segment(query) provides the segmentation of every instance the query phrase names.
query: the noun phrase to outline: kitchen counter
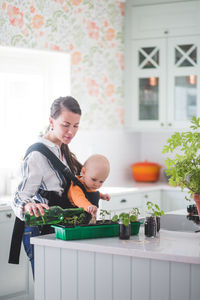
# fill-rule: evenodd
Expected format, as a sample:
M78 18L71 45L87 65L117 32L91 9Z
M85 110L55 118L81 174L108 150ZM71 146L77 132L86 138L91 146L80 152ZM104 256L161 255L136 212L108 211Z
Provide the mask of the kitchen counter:
M112 196L117 195L121 195L125 193L127 194L137 192L155 191L162 190L170 190L174 191L174 190L178 191L182 191L180 187L175 187L168 185L170 184L159 182L155 183L135 183L131 186L123 187L104 187L100 188L100 192L104 193L108 193ZM186 189L185 190L186 192Z
M60 240L56 239L54 234L38 237L30 238L35 248L35 300L47 299L52 300L57 299L86 300L117 300L126 299L133 300L137 299L148 300L167 300L171 299L192 300L199 300L200 296L200 287L199 283L200 273L200 234L196 233L180 232L161 230L159 236L155 238L145 238L142 227L138 236L132 236L130 240L121 240L117 237L109 238L68 241Z
M113 254L133 257L154 259L171 261L187 263L200 264L200 233L181 232L173 231L161 230L157 238L146 238L143 233L143 227L141 227L139 236L131 236L131 240L121 240L118 238L108 238L94 239L71 241L65 241L57 239L54 234L32 238L31 241L34 244L51 247L87 251L102 253Z

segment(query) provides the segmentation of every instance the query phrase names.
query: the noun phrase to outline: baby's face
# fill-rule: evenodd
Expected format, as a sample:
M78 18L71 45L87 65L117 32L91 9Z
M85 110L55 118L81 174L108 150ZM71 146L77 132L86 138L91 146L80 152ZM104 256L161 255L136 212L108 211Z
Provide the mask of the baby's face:
M108 175L107 172L106 172L102 170L88 169L84 169L82 173L82 177L87 188L92 190L94 189L98 189L102 186Z

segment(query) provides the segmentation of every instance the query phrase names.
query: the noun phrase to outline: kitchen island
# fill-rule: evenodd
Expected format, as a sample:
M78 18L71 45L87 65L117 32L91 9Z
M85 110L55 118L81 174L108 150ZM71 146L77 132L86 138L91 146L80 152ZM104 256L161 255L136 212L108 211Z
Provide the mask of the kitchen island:
M121 240L117 237L71 241L65 241L57 239L54 234L32 238L31 241L35 246L35 300L57 300L61 299L80 300L120 300L124 299L129 300L134 300L138 299L143 300L200 300L200 233L161 230L157 238L145 238L142 227L138 236L132 236L130 240Z

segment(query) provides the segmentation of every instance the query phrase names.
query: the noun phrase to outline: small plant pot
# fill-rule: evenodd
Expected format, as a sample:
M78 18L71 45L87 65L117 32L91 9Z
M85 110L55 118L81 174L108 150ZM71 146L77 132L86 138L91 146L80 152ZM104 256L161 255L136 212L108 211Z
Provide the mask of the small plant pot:
M122 223L120 224L119 225L119 238L123 240L127 240L130 239L131 232L131 228L130 224L128 225L127 226Z
M196 204L197 209L199 218L200 218L200 194L194 194L194 197L193 197Z
M144 225L144 230L145 236L150 237L156 237L157 231L157 226L156 217L152 216L148 216L150 217L146 217Z
M156 220L157 232L161 231L160 230L160 216L156 216Z

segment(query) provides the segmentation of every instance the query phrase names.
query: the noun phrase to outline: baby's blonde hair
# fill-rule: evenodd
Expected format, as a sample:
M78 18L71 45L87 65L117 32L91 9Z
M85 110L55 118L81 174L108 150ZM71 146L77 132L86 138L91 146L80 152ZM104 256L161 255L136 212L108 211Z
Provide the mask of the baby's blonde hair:
M105 172L106 170L107 174L109 174L110 168L110 164L108 160L104 155L98 154L93 154L95 155L91 155L85 162L83 166L85 167L86 171L91 167L96 168L100 168L105 169Z

